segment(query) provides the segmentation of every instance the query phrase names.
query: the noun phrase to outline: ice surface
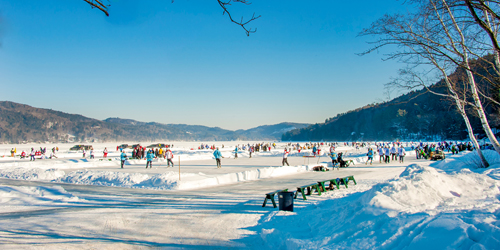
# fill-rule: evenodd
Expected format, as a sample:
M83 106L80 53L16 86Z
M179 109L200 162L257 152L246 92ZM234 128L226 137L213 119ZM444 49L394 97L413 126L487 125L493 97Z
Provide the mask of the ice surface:
M121 171L117 152L110 153L111 160L83 159L80 154L61 149L60 158L55 160L15 160L5 157L0 160L0 206L3 220L0 226L0 243L3 249L25 248L36 244L41 247L73 249L86 248L132 249L144 247L161 248L199 248L302 249L500 249L500 158L496 152L484 151L491 167L484 169L476 169L474 152L463 152L454 156L447 154L446 160L435 162L416 160L410 149L405 163L392 162L386 165L375 160L373 165L365 165L366 152L348 147L338 147L356 164L350 168L321 173L312 173L311 167L320 164L326 166L329 162L328 157L312 158L311 164L302 164L309 151L295 152L290 155L293 166L280 167L283 143L269 152L255 154L251 160L246 153L238 153L243 159L234 159L231 152L239 142L225 142L223 167L220 171L215 168L210 150L191 150L191 145L180 143L174 148L174 154L181 159L186 170L181 173L181 182L176 168L145 170L143 160L130 160L125 169ZM294 186L332 174L339 175L353 174L359 184L309 197L307 201L295 200L294 212L277 211L270 206L262 207L263 193L289 185ZM166 162L154 160L155 167Z

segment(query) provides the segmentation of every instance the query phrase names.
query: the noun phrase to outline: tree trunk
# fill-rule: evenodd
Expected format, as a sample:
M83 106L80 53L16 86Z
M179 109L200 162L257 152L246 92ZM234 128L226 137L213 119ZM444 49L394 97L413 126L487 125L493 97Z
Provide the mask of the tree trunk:
M480 99L478 94L475 81L472 72L469 70L467 70L467 75L469 79L469 83L473 99L475 104L474 107L480 119L483 129L494 148L497 153L500 154L500 145L490 127L485 113ZM465 62L467 69L470 69L467 56L465 57L466 61Z
M484 156L479 145L479 144L474 135L473 129L471 125L465 110L465 108L461 101L459 97L453 88L446 73L443 68L437 67L440 69L444 76L445 82L447 86L451 93L450 96L455 102L456 106L463 118L467 128L469 138L475 147L481 162L482 166L482 167L486 168L490 166L488 162Z
M472 126L471 125L466 113L464 107L461 105L459 100L455 99L456 105L466 124L467 129L469 138L475 147L482 164L482 167L486 168L490 166L483 154L479 145L479 144L474 135Z
M483 129L497 153L500 154L500 145L494 134L491 130L485 113L480 99L478 93L477 88L471 67L470 67L468 55L470 55L466 45L466 40L463 33L454 16L452 11L449 8L445 0L442 0L444 5L447 9L447 11L454 25L458 35L460 35L460 45L462 52L461 56L463 60L463 63L467 72L468 82L471 92L474 104L473 106L477 113L481 122ZM478 152L480 149L478 147Z

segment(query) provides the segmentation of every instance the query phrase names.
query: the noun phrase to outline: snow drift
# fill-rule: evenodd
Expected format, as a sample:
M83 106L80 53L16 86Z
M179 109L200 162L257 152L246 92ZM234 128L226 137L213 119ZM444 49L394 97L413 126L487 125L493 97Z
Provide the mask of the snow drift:
M499 187L496 181L490 178L485 178L481 175L465 169L456 174L450 175L431 167L423 167L416 164L412 164L405 169L398 178L387 183L376 185L368 192L363 197L363 201L370 207L383 209L393 216L400 212L414 213L423 212L431 213L440 207L439 211L467 208L476 208L483 207L488 203L481 202L492 199L494 200L499 193Z
M294 213L286 212L272 212L253 228L258 234L239 241L252 248L301 249L497 249L500 244L500 198L499 182L483 174L464 169L456 173L447 173L438 169L413 164L407 167L398 178L372 186L365 181L348 188L326 193L326 195L335 198L322 201L297 209Z
M63 170L51 169L23 168L4 169L0 170L0 177L15 179L48 181L62 183L67 183L87 185L93 185L135 188L165 190L184 190L200 188L246 181L250 181L281 176L303 172L312 170L312 166L293 166L271 167L249 170L240 172L215 175L208 175L201 173L196 174L192 173L182 173L180 182L178 172L169 171L165 173L157 174L126 173L105 171L87 170L89 169L74 171L65 174Z

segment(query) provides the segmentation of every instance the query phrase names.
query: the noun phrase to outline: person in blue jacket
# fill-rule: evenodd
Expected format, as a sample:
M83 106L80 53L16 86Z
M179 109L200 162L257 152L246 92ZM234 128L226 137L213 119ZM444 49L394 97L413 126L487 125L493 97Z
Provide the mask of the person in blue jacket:
M367 154L368 158L366 162L365 163L366 166L369 161L371 166L372 165L374 153L372 148L370 147L368 148L368 152Z
M236 146L234 151L235 153L235 159L238 158L238 146Z
M329 154L329 155L332 161L332 168L338 167L337 168L338 171L339 169L337 157L337 153L334 151Z
M220 152L218 147L217 147L213 154L216 160L217 168L221 168L221 158L222 158L224 157L220 154L222 153Z
M146 168L147 170L148 166L148 164L151 169L152 167L152 161L155 156L153 152L151 151L153 150L149 150L146 156L147 161Z
M121 162L121 168L123 168L125 162L128 158L124 151L123 150L120 156Z

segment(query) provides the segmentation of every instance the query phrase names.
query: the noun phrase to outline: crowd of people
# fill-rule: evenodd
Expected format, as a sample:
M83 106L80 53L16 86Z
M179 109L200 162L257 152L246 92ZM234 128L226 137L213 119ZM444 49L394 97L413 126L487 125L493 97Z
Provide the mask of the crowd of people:
M300 152L307 150L312 157L327 155L331 158L334 167L345 167L347 161L343 159L342 152L337 153L336 148L343 146L348 146L353 148L358 151L367 146L367 158L366 165L372 165L377 153L379 157L379 163L384 163L388 164L392 161L404 162L407 148L411 147L411 150L415 151L416 159L432 159L437 153L447 151L457 155L459 151L470 150L475 150L471 142L451 142L445 141L435 143L413 142L377 142L373 143L363 142L321 142L289 143L285 144L282 160L282 166L286 165L289 166L288 158L292 151ZM123 144L117 147L120 152L121 168L123 168L125 162L129 158L125 152L125 148L132 148L130 155L130 159L144 160L146 160L146 168L152 168L153 159L165 159L167 162L167 167L174 167L173 157L174 156L170 148L174 145L166 145L162 143L160 147L152 148L147 148L138 144L130 146ZM247 152L250 159L255 152L269 152L276 149L276 143L255 143L237 144L232 151L234 155L234 159L238 159L238 153L243 152ZM59 158L56 154L59 150L58 146L51 149L50 156L47 156L47 148L40 147L39 151L32 148L27 153L23 150L19 157L23 158L29 158L31 162L36 159ZM198 150L212 150L216 163L217 168L221 168L222 164L221 159L224 158L216 145L211 145L202 143L198 146ZM94 148L90 146L87 150L83 147L81 150L83 158L95 159L95 153ZM103 158L108 158L108 149L104 147L103 154ZM13 158L17 152L17 148L13 148L10 152ZM225 148L223 143L220 148Z
M423 158L428 159L432 159L436 153L440 151L444 152L445 151L450 152L453 154L458 154L459 152L467 150L470 151L475 150L471 142L466 143L460 142L454 142L456 143L450 142L445 141L443 142L434 143L428 144L420 143L416 145L416 146L412 144L412 150L415 150L417 160Z
M369 151L367 155L371 154L372 155L370 162L371 165L373 161L373 155L377 153L378 151L379 157L379 163L390 163L390 161L399 160L400 164L404 162L404 158L406 155L406 151L402 143L392 143L392 146L390 143L386 144L387 143L384 143L377 145L377 151L374 152L372 148L370 147L368 151ZM369 163L367 161L365 164ZM371 149L371 153L370 152Z
M47 154L47 149L46 147L42 148L41 146L39 150L38 150L32 147L29 153L24 150L22 150L21 154L18 156L22 159L30 157L30 161L35 161L36 157L40 159L49 159L58 158L56 154L56 152L60 150L59 149L58 147L53 147L48 157ZM15 155L17 152L17 148L12 148L11 153L11 157L15 157Z

